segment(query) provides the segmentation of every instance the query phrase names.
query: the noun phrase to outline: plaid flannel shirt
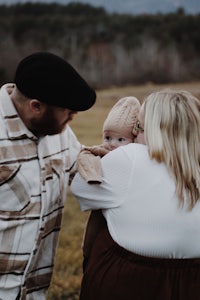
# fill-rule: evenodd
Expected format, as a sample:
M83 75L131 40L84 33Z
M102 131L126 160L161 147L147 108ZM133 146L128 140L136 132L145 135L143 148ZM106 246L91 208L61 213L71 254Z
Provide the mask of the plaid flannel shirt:
M11 89L13 85L7 84L2 87L0 91L0 299L5 300L15 300L20 292L20 299L32 300L37 299L42 300L46 298L47 290L50 284L54 261L64 204L67 193L67 187L70 173L73 169L77 156L82 147L68 125L65 131L60 134L37 139L25 126L19 117L15 108L8 94L7 89Z

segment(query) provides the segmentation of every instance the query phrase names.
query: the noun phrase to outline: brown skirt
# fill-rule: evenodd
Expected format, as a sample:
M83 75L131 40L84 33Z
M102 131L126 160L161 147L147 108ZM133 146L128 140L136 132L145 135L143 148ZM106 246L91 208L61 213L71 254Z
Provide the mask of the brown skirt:
M98 235L94 243L89 260L86 266L82 281L80 296L80 300L196 300L200 299L200 259L167 259L153 258L137 255L124 249L114 242L106 227Z

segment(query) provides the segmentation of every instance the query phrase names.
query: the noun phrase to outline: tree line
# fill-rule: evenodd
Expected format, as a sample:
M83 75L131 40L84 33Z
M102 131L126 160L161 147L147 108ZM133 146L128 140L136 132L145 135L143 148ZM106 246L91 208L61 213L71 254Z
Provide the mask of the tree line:
M112 85L139 84L149 81L158 83L200 80L200 14L192 15L187 15L181 7L175 13L150 15L112 14L107 13L103 8L97 8L88 4L74 3L64 5L53 3L49 4L28 2L23 4L7 5L0 5L0 83L11 81L13 72L19 60L23 57L35 51L50 51L65 58L96 88L104 88Z

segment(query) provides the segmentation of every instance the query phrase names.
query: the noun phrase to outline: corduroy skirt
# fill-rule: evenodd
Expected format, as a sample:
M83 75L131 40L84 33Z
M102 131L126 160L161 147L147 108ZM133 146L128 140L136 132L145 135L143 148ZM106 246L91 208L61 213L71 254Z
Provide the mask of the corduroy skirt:
M82 282L80 296L80 300L200 300L200 259L171 259L151 258L135 254L126 250L113 241L106 226L98 235L94 243L89 260L85 267Z

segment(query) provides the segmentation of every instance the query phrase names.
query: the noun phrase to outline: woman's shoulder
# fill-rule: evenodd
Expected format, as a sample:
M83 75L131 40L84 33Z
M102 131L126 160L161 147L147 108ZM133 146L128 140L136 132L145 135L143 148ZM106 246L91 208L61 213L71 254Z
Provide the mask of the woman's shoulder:
M146 145L134 143L131 143L124 146L121 146L116 149L111 151L106 155L107 159L112 159L116 161L120 161L123 162L132 160L130 161L132 161L136 159L140 159L139 156L142 159L147 158L147 160L149 156L148 154L148 150Z
M121 147L121 151L122 151L124 157L127 157L128 160L134 161L138 163L142 163L142 165L144 161L150 161L149 153L148 152L148 148L146 145L142 144L135 143L131 143L129 144Z
M122 150L128 153L141 153L142 155L144 154L148 154L148 149L146 145L137 143L131 143L129 144L128 144L124 146L122 146Z
M143 151L145 151L147 150L147 145L143 144L135 143L130 143L124 146L121 147L129 148L132 149L130 148Z

